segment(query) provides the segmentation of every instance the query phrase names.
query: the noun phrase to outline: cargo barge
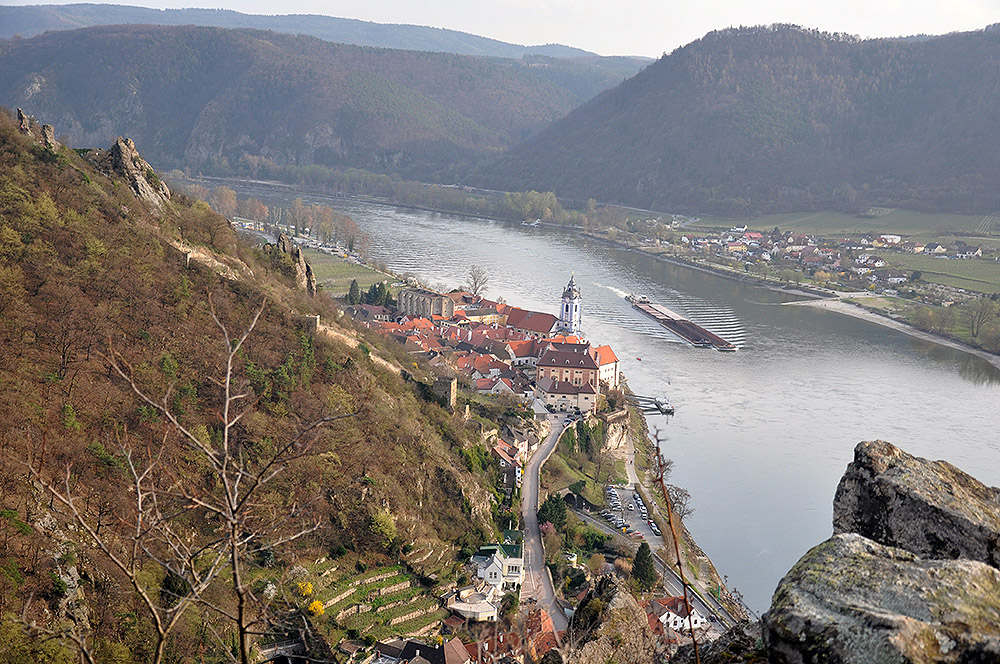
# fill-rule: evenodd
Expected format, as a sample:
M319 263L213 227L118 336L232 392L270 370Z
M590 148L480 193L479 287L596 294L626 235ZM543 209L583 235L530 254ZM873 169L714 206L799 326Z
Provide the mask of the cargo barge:
M651 303L647 297L631 295L626 298L634 308L654 319L662 326L683 340L694 346L714 348L719 351L726 352L733 352L737 351L737 346L661 305Z

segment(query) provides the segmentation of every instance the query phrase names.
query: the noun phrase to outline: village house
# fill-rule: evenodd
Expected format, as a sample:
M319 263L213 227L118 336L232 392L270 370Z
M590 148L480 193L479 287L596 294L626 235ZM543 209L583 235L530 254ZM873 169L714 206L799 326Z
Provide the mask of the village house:
M554 348L545 352L538 361L536 380L545 378L549 378L557 381L564 381L576 386L587 384L597 387L599 383L600 366L590 353L573 350L558 350Z
M689 604L685 602L684 597L670 597L665 599L653 599L650 603L651 611L663 625L678 633L687 633L692 629L696 630L705 627L709 624L707 619L698 612L696 608L691 607L689 612Z
M521 544L491 544L482 546L471 561L477 568L477 577L505 592L518 590L523 582L524 574Z
M560 638L557 634L552 619L544 609L534 608L526 616L522 629L493 635L479 642L466 644L465 648L475 664L499 664L505 662L540 661L548 651L558 646Z
M599 367L599 384L607 385L608 388L615 389L619 386L620 381L619 360L609 345L605 345L593 348L592 353Z
M893 269L882 269L876 270L869 277L873 283L878 282L893 284L898 284L906 282L908 279L907 275L902 271Z
M377 642L374 648L375 652L369 664L470 664L471 658L466 646L460 639L455 638L441 644L432 646L422 642L411 639L403 640L399 638Z
M964 259L969 259L982 256L982 249L978 246L968 245L963 243L956 245L956 257Z

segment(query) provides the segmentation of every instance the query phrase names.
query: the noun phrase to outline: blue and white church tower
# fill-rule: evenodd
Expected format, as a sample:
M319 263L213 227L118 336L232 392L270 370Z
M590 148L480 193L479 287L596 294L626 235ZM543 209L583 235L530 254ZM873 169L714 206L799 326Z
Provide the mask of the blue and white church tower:
M581 331L581 297L579 288L576 283L574 274L570 280L562 295L559 321L557 327L566 333L572 335L579 335Z

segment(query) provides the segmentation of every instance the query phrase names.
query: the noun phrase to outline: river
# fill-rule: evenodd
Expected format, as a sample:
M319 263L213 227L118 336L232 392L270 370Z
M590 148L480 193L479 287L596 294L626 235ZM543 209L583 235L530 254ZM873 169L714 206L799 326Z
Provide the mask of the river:
M686 523L700 545L755 611L765 611L779 579L808 549L832 535L832 503L836 487L860 440L885 439L923 458L945 459L991 485L1000 486L1000 371L981 359L857 319L808 307L780 307L791 296L655 260L645 255L559 231L365 203L322 200L350 214L372 240L372 256L402 274L413 274L425 284L445 289L461 285L473 263L485 267L490 279L487 294L518 306L556 313L562 290L573 273L582 290L584 334L594 342L612 344L633 391L643 395L667 395L677 408L675 416L648 418L665 455L675 462L671 482L690 490L694 511ZM629 306L623 296L639 292L741 345L736 354L689 347Z

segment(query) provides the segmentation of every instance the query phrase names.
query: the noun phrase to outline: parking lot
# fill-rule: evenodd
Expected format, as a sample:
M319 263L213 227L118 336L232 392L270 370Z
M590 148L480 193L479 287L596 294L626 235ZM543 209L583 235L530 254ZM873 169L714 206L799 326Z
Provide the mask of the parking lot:
M653 546L659 545L661 541L661 533L657 525L651 519L650 506L646 505L632 485L624 486L610 486L605 489L608 508L597 513L598 516L629 537L638 541L647 540Z

